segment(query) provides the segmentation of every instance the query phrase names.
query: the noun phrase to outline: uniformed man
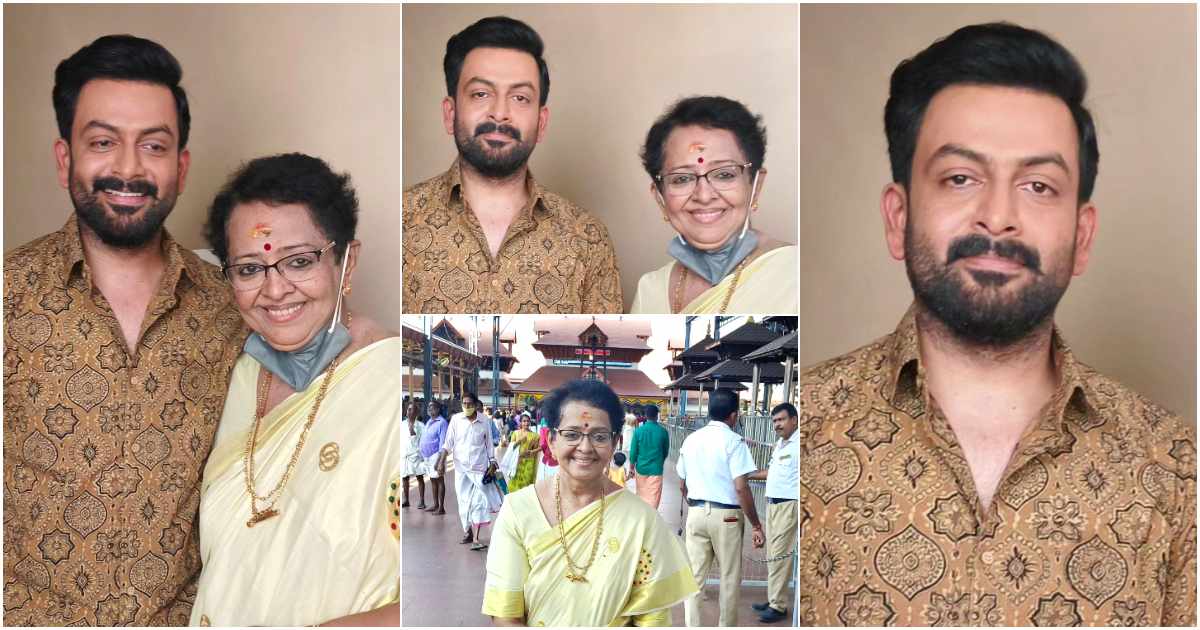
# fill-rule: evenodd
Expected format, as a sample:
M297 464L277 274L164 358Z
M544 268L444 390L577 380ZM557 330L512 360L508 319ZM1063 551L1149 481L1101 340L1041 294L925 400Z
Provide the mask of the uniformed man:
M711 393L708 411L710 422L687 437L680 448L677 467L681 490L690 508L686 520L685 546L696 582L702 585L714 557L720 568L720 626L736 626L737 595L741 580L742 548L745 519L751 523L753 545L762 548L765 539L748 482L749 475L757 470L743 437L733 431L738 422L738 396L731 390L720 389ZM690 627L700 625L699 602L700 592L685 600L685 623Z
M767 546L769 557L779 559L768 561L768 601L754 604L753 608L761 613L760 621L768 624L784 618L788 610L786 593L788 581L793 563L781 557L795 551L798 517L797 513L798 493L798 471L799 449L797 436L798 418L796 406L783 402L772 409L772 423L778 438L774 446L768 468L759 470L751 474L748 478L766 481L765 493L768 505L767 529L770 533Z

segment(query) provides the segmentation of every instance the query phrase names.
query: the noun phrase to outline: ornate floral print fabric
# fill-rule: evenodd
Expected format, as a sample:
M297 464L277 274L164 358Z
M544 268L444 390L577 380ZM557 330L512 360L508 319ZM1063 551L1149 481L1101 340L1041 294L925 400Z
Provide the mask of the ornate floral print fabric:
M109 304L93 286L74 218L61 230L15 249L4 260L4 625L187 625L199 564L197 521L200 477L224 403L229 373L244 341L243 324L220 271L185 251L167 235L163 241L168 264L143 326L139 345L130 353Z
M894 333L866 347L805 370L801 379L800 614L801 625L1063 626L1080 625L1195 625L1196 616L1196 475L1194 426L1076 361L1055 330L1053 348L1061 379L1054 398L1018 445L988 511L980 506L971 473L949 423L925 390L912 310Z
M526 181L530 201L510 226L496 257L492 257L482 228L461 193L459 164L457 160L447 172L405 190L403 204L403 303L405 312L438 313L619 313L623 311L622 292L613 246L604 225L580 208L536 183L530 173Z

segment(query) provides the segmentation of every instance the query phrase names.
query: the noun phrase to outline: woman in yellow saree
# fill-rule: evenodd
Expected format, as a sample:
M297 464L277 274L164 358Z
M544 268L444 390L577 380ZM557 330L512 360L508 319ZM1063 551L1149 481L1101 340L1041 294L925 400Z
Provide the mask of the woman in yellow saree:
M564 626L670 626L670 608L698 590L682 546L653 508L608 479L608 467L613 454L614 430L619 430L623 417L620 401L608 386L598 381L576 380L559 387L546 399L545 407L551 430L550 444L560 464L558 473L508 496L496 521L487 561L487 576L482 612L493 617L495 625Z
M511 494L534 482L537 470L538 458L540 451L538 435L529 430L531 418L527 412L520 415L519 428L509 436L509 448L515 448L520 453L516 473L512 479L508 481L508 489Z
M732 313L795 312L798 302L798 248L750 226L765 182L766 132L759 117L752 114L742 103L722 97L700 96L680 100L649 129L642 152L643 164L651 179L650 191L664 219L677 233L666 250L672 261L640 277L630 313Z
M202 569L190 624L222 626L297 626L331 622L338 625L399 625L399 490L401 450L400 338L361 315L353 317L341 307L350 287L360 244L354 237L357 203L348 176L334 174L320 159L292 154L258 159L245 164L213 202L208 221L209 239L222 262L244 320L253 332L235 366L225 406L200 489L200 546Z

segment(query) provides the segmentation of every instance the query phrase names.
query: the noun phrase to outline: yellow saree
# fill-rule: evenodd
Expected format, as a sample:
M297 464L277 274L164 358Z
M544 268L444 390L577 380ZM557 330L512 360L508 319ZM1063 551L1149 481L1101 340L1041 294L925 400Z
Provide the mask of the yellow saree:
M566 580L567 567L557 528L549 526L532 485L508 496L496 522L488 555L483 614L505 618L524 618L528 626L670 626L670 608L698 590L681 543L653 509L626 489L615 491L605 498L604 527L595 561L587 572L587 583ZM596 501L563 521L570 556L578 563L586 562L591 550L601 502Z
M689 314L714 314L719 312L726 296L733 287L726 313L775 313L796 312L798 308L798 248L793 245L770 250L747 264L734 287L734 274L729 274L717 285L709 289L684 306L682 312ZM641 277L629 312L633 314L671 314L670 298L671 292L670 279L672 270L677 263L673 260L664 266Z
M247 528L251 513L242 460L253 423L259 363L243 353L233 371L227 400L202 483L200 515L200 548L203 567L190 623L194 625L247 626L297 626L323 622L341 616L371 610L399 600L400 545L393 531L397 503L392 485L400 476L402 404L398 367L401 359L401 341L398 337L381 340L347 356L336 370L291 477L276 505L279 515ZM262 418L255 455L256 491L267 494L283 475L323 380L319 377L307 390L291 395Z

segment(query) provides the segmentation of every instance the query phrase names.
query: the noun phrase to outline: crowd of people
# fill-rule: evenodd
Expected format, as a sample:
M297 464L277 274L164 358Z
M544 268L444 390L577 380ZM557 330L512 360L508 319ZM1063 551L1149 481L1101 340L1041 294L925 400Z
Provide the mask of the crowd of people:
M451 462L463 543L473 551L487 551L487 574L482 611L498 623L519 622L528 625L609 625L615 621L646 625L670 624L669 608L684 601L686 624L700 625L699 592L714 559L721 570L720 626L736 625L745 522L750 522L754 547L762 547L770 534L769 554L783 558L769 565L768 601L752 605L764 623L788 617L787 589L797 535L797 409L787 402L774 408L771 421L779 437L769 468L758 469L739 434L739 397L730 390L715 391L709 400L709 423L686 437L676 456L675 468L688 511L682 542L660 516L664 470L671 452L669 431L660 423L657 405L624 405L605 383L581 379L566 383L549 394L539 405L486 408L471 391L445 401L411 399L406 405L407 454L404 459L401 508L410 508L410 478L415 478L419 509L445 515L445 482ZM753 479L767 481L768 522L765 534L748 483ZM431 501L426 502L424 477L431 478Z

